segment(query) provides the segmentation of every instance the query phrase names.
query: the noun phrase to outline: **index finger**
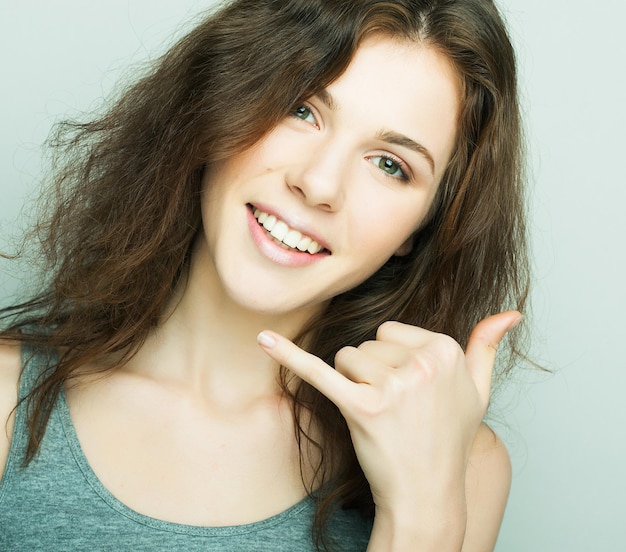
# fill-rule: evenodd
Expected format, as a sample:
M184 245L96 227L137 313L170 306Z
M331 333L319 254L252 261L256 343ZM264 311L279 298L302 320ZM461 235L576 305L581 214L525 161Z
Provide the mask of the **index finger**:
M341 374L318 357L305 351L286 338L274 332L265 330L257 336L257 342L270 357L290 370L300 378L313 386L336 405L341 408L342 397L347 397L350 390L351 382Z

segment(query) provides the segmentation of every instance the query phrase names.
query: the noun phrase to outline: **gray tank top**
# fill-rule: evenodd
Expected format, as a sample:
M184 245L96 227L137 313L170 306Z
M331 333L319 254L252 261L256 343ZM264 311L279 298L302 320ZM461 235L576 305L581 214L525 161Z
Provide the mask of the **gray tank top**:
M67 551L131 551L274 552L312 552L311 523L315 505L311 498L306 498L280 514L258 522L238 526L220 527L191 526L163 521L140 514L121 503L103 486L90 467L81 449L70 417L65 395L61 393L54 407L39 453L27 467L21 466L27 438L26 404L22 403L17 410L9 457L0 486L0 552ZM328 535L334 549L348 552L365 551L372 526L355 511L339 510L328 524ZM25 368L20 385L20 397L25 396L45 366L44 358L35 357Z

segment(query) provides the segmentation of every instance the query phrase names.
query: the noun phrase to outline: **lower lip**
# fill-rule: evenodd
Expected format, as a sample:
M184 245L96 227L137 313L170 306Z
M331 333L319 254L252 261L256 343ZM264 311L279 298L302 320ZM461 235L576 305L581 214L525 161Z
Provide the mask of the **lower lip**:
M264 228L259 225L250 208L247 208L247 215L249 230L254 243L264 256L276 264L289 267L299 267L309 265L318 261L329 255L325 250L315 254L311 254L292 249L286 249L279 245L274 240Z

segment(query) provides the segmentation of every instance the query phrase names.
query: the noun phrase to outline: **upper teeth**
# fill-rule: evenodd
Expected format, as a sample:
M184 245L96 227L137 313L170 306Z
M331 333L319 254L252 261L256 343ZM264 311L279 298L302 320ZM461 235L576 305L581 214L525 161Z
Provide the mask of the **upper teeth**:
M254 211L254 216L263 227L269 232L272 237L290 247L303 252L306 251L312 254L319 253L323 248L318 242L296 230L290 228L286 223L274 216L255 208Z

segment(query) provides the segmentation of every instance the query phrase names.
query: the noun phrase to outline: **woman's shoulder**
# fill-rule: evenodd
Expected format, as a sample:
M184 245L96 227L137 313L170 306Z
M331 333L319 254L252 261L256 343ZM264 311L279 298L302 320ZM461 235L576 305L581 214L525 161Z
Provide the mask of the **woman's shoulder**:
M14 413L14 409L17 403L18 397L19 382L22 364L21 359L21 346L19 342L0 340L0 476L2 475L8 456L11 438L13 431Z

